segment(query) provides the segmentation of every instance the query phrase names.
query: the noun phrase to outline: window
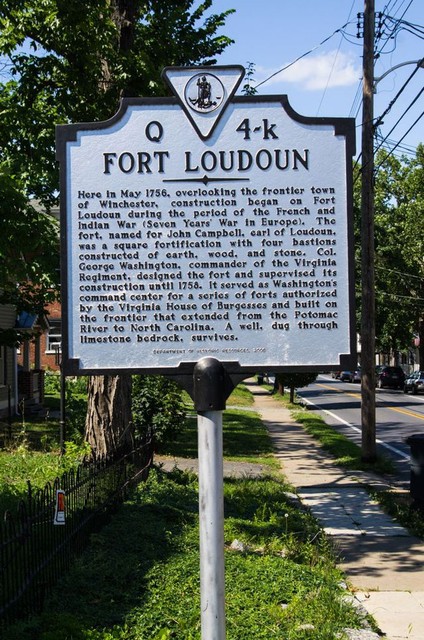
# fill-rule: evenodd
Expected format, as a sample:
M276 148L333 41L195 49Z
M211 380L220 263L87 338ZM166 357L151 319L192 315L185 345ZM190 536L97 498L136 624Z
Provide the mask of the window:
M46 347L46 352L59 352L61 345L61 319L50 319L49 324L50 326L47 334Z

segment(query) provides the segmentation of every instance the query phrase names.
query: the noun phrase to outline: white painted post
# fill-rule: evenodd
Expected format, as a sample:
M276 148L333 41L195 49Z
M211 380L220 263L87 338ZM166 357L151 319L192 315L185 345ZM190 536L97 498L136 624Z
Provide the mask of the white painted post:
M224 519L223 496L223 456L222 433L222 411L207 411L198 414L198 448L199 470L199 507L200 529L200 571L201 593L201 640L225 640L225 580L224 557Z

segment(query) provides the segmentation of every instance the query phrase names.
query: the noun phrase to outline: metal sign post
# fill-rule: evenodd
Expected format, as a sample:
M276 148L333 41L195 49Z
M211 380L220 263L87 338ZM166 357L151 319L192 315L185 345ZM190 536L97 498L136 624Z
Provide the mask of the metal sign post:
M199 480L200 577L201 591L201 627L203 640L225 640L225 595L223 473L222 414L225 407L225 374L223 366L214 358L205 358L197 363L194 370L194 387L195 407L198 412L198 446Z
M222 411L210 411L198 415L199 486L200 568L201 600L201 620L202 640L225 640L225 594L223 486L222 437Z

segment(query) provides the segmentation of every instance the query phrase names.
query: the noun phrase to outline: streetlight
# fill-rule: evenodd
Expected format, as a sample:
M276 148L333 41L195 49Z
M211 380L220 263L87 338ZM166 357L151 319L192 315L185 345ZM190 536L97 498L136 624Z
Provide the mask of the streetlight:
M374 93L378 92L376 88L378 83L388 75L388 74L397 69L404 66L414 64L419 68L424 68L424 58L421 59L416 61L409 61L401 63L398 64L386 71L385 73L378 77L374 78L373 89L373 93Z

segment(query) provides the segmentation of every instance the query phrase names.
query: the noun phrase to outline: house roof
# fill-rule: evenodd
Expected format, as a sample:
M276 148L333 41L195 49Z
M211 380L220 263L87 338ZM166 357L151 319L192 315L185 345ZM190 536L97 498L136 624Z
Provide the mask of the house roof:
M25 330L32 330L37 324L40 328L44 329L48 328L49 324L47 318L44 316L40 317L35 314L30 313L25 311L21 311L18 315L16 320L15 327L16 329Z

